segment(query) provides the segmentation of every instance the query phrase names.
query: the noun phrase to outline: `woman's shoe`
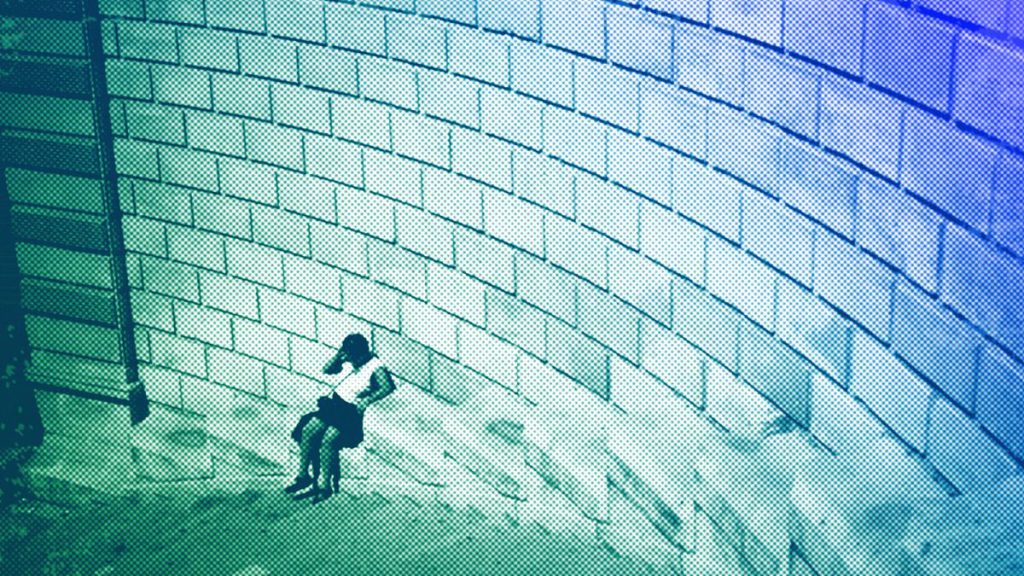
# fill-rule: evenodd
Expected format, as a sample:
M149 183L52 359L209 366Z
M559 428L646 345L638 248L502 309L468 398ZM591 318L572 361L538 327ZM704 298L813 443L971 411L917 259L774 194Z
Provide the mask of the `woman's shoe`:
M313 490L314 493L313 496L312 504L316 505L328 499L333 493L330 487L318 487Z
M290 485L284 488L284 491L288 494L298 492L306 488L313 484L312 478L308 477L297 477L294 482Z

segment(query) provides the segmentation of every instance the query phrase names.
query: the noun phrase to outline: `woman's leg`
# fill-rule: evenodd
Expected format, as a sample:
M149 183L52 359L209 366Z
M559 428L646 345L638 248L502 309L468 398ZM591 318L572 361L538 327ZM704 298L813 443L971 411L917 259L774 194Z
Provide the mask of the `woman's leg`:
M331 465L337 457L337 442L340 437L340 431L333 427L328 427L320 444L320 461L322 466L326 469L320 481L319 489L322 491L329 491L331 486L330 472L336 467Z
M312 418L303 429L300 445L300 455L299 472L297 478L310 478L309 471L309 467L312 459L318 454L324 434L328 427L318 418ZM314 479L318 475L318 471L314 470Z

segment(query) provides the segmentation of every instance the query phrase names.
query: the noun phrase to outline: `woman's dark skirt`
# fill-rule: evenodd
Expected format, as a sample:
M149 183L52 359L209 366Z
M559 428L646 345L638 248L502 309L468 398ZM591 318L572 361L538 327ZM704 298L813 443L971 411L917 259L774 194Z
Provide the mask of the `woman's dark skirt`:
M332 396L321 397L318 402L319 407L317 411L303 415L293 432L292 437L298 442L301 438L301 431L311 418L317 418L325 424L334 428L339 431L339 437L335 445L339 448L355 448L364 440L363 425L363 416L354 404L349 403L332 392Z

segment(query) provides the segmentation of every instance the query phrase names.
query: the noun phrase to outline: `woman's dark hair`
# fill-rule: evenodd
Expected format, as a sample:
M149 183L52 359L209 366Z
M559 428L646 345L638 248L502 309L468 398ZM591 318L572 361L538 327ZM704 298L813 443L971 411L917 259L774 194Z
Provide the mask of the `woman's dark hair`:
M372 356L367 339L362 335L358 333L352 333L345 337L339 350L332 359L325 367L323 371L327 374L336 374L340 372L345 361L349 361L358 367L370 360Z

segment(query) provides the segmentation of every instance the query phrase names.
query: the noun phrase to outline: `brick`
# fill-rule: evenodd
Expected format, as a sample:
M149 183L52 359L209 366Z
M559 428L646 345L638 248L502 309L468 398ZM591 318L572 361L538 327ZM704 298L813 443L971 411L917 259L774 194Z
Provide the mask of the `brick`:
M392 133L394 150L397 154L439 167L447 169L451 167L451 153L450 130L446 124L417 115L396 112L392 116Z
M400 293L384 286L368 280L352 276L344 276L342 281L344 310L348 313L372 323L397 331L399 327L399 307Z
M617 64L661 79L670 81L674 79L673 60L674 36L674 28L672 20L630 8L619 6L609 6L607 13L607 46L609 60ZM636 42L637 38L643 38L644 42Z
M596 233L589 231L570 221L555 217L547 218L547 243L548 257L552 263L602 288L607 287L607 255L608 241Z
M273 110L274 120L279 124L328 135L331 134L331 119L330 96L317 91L312 91L304 87L276 83L271 85L272 91Z
M384 55L386 51L386 27L384 14L375 10L337 3L326 3L326 26L328 43L333 46L353 51L379 55Z
M876 2L867 4L864 43L864 73L867 80L935 109L946 112L949 107L949 87L955 30L939 21L899 7Z
M204 152L180 148L164 147L160 149L161 168L164 181L174 184L214 192L218 190L217 171L217 156Z
M179 336L198 340L224 348L231 348L233 341L231 316L210 309L179 301L174 303L177 331Z
M184 116L181 110L174 108L147 103L127 102L126 107L126 118L130 137L179 145L184 145Z
M974 421L952 404L941 398L937 398L932 412L928 437L928 460L962 492L971 492L991 488L1018 472L1017 465L1005 451L984 434Z
M144 63L126 60L110 60L105 62L105 69L108 91L111 96L145 100L149 100L153 97L150 73L150 66Z
M550 365L574 379L577 383L603 399L609 399L610 393L608 357L603 348L574 329L560 322L549 322L549 359Z
M73 321L30 315L25 315L25 329L28 342L32 348L60 352L112 362L121 362L121 349L118 331L112 328L79 323Z
M905 441L918 451L923 452L925 447L927 418L930 410L932 391L923 380L918 378L876 341L858 330L854 334L852 352L850 391L865 402L871 410Z
M265 324L284 331L311 339L316 338L316 328L315 303L286 293L261 288L259 292L260 308L260 320Z
M234 331L235 351L285 368L289 365L290 353L288 335L282 332L258 323L236 318L234 322Z
M353 333L361 333L370 339L372 328L368 323L349 315L324 306L316 305L317 335L318 341L334 348L340 348L346 336Z
M226 244L227 268L229 274L257 283L277 288L283 288L283 266L281 253L273 249L248 242L228 240Z
M152 74L154 93L156 99L161 102L196 108L207 109L211 108L211 82L209 73L189 68L155 65L152 69Z
M164 260L149 258L144 258L141 262L141 270L144 284L147 290L170 296L195 302L199 302L199 287L197 273L195 269L185 265Z
M446 221L431 215L421 210L404 206L396 206L396 238L398 243L405 248L428 258L450 265L454 263L454 225Z
M45 172L9 167L5 170L7 194L13 202L20 203L41 205L53 208L68 209L102 214L105 210L104 203L105 193L100 179Z
M462 364L509 389L515 391L517 387L518 355L514 347L493 337L483 330L462 324L459 330L459 357Z
M733 175L743 181L761 190L777 193L775 184L777 159L781 138L781 132L744 114L722 107L712 108L709 114L708 139L708 158L713 165Z
M642 367L698 407L704 404L704 365L703 354L689 343L676 336L671 332L649 322L641 322L640 363Z
M277 205L277 195L276 172L268 167L243 161L228 159L222 159L218 162L220 173L220 182L222 191L226 194L249 201L270 205Z
M260 122L246 122L246 131L249 157L253 160L297 171L303 171L303 152L302 135L298 131Z
M337 309L341 309L341 277L337 270L309 260L286 256L284 260L284 266L285 288L292 293L324 304Z
M828 76L822 83L821 97L820 135L822 144L862 164L888 178L895 180L899 175L902 131L904 117L903 106L896 100L864 85Z
M503 90L487 87L481 91L481 106L482 130L487 133L535 150L542 149L542 104L531 99Z
M690 160L678 157L673 169L673 196L676 209L679 213L734 242L740 242L741 206L743 196L747 188L735 179Z
M318 0L267 0L266 5L266 13L267 29L270 34L280 36L322 44L325 40L325 24L324 3Z
M176 226L169 226L167 230L168 251L171 259L180 261L198 267L225 272L225 255L224 240L222 236L198 230Z
M264 80L242 76L233 76L214 74L212 79L215 109L222 112L264 120L270 120L270 90L269 83Z
M480 26L487 30L504 33L533 40L540 40L540 0L515 0L511 1L491 0L478 0L478 14Z
M513 42L511 46L510 63L511 88L517 92L567 108L574 107L574 63L572 57L562 51L546 47L530 42Z
M444 28L423 22L422 19L399 16L389 16L387 23L388 52L390 57L394 59L430 68L445 70L447 63L447 50L446 33Z
M842 456L868 452L874 443L888 435L881 423L871 414L863 404L820 373L812 375L812 395L810 432L819 440Z
M493 240L476 233L466 231L460 228L455 230L455 261L458 268L468 274L509 293L513 293L515 289L515 263L516 259L514 250Z
M861 51L864 16L864 0L842 0L829 6L829 18L822 18L821 7L813 0L787 0L785 7L785 44L787 49L813 60L852 74L858 74L861 69Z
M589 175L582 175L577 178L577 220L582 224L594 229L631 248L637 248L639 237L639 197L619 187Z
M1019 458L1024 453L1024 427L1020 426L1020 414L1024 412L1024 370L1021 365L993 348L987 346L980 355L976 410L978 421L989 431L1002 442Z
M302 256L309 256L310 252L308 224L307 219L300 216L256 205L253 209L253 220L254 240L259 243L267 245Z
M682 86L701 94L727 102L738 106L742 104L744 80L744 65L745 53L748 43L703 27L681 24L677 24L675 39L676 44L675 57L676 81Z
M749 437L761 433L765 425L773 422L782 415L765 397L752 387L718 365L713 363L708 365L706 398L707 402L706 411L714 420L732 432ZM737 540L743 537L744 528L738 518L729 519L729 530L734 532ZM714 502L705 500L710 504Z
M740 375L791 417L804 426L808 426L810 422L811 396L811 367L779 340L752 325L744 324L741 329L740 344Z
M11 230L16 240L66 246L80 250L98 252L109 251L108 232L102 217L93 215L82 215L43 208L24 206L15 206L11 212Z
M608 132L608 173L609 179L635 192L664 206L672 206L672 175L673 155L668 151L642 139L617 130L613 130Z
M285 171L278 174L278 185L281 208L323 221L336 224L336 202L337 186L333 183L324 181L301 174Z
M521 300L497 290L488 290L486 296L486 305L487 327L491 333L540 358L546 358L546 349L547 321L544 314Z
M237 6L228 0L206 0L207 21L212 27L253 32L264 32L264 7L263 2L245 6Z
M709 7L706 2L695 0L645 0L644 6L656 11L681 17L688 20L703 23L708 23L708 12Z
M34 95L6 93L4 98L7 102L0 120L8 127L26 130L38 130L93 137L95 128L92 124L90 103L83 100Z
M413 383L423 388L429 388L431 383L430 364L431 355L428 349L418 343L387 330L376 328L373 332L373 348L375 353L396 376Z
M239 70L237 43L236 36L230 32L200 28L180 28L179 37L182 64L189 66L235 72Z
M606 175L607 129L599 123L571 112L547 106L544 110L544 137L545 151L567 163L601 176Z
M474 26L477 22L476 17L476 4L475 0L419 0L418 7L421 15L435 17L441 19Z
M609 252L609 290L663 326L671 326L671 316L672 274L640 254L617 247L613 247Z
M312 253L313 258L328 265L364 276L368 274L367 249L367 238L361 234L336 226L319 223L311 223L310 229Z
M450 358L457 358L457 342L458 322L456 318L429 305L410 298L404 298L401 303L402 315L402 334Z
M634 74L622 71L607 64L581 59L576 61L576 102L578 110L584 114L635 133L638 129L639 115L639 78Z
M447 74L426 70L420 73L420 103L422 112L426 115L443 119L450 122L476 129L480 127L479 94L479 88L476 83Z
M776 286L776 275L766 266L742 251L716 239L711 239L708 244L707 267L707 286L709 291L729 303L757 323L769 330L774 328Z
M783 8L781 0L759 0L755 2L739 4L725 0L711 0L710 9L710 19L712 25L772 46L781 46Z
M118 173L130 176L136 176L144 178L160 179L160 162L156 147L150 143L120 138L114 138L114 158ZM90 156L96 157L94 152L90 151Z
M142 256L130 253L126 253L125 257L127 272L127 280L130 288L135 289L142 289L142 263L141 265Z
M245 156L245 138L242 120L221 115L196 112L189 112L186 117L189 145L198 149L241 158Z
M578 303L579 325L580 330L623 357L635 366L639 361L639 333L640 315L613 295L589 285L580 285Z
M262 363L234 353L214 348L209 350L209 362L210 378L213 382L248 392L262 397L265 393L265 383Z
M429 296L429 301L436 306L469 322L482 327L485 323L485 286L460 272L448 267L432 263L428 266L428 277L427 292Z
M360 89L363 96L367 99L418 112L419 104L418 74L415 68L405 64L368 57L360 58L359 68L360 82Z
M243 35L239 39L239 48L241 71L248 75L289 82L296 82L298 78L297 65L297 54L295 45L283 40L264 37Z
M511 147L505 143L478 133L457 129L452 132L451 150L453 171L491 186L508 191L512 189Z
M544 256L544 214L541 208L531 205L505 193L491 190L484 190L484 228L489 235L521 249L539 256Z
M330 138L311 135L305 135L305 153L307 170L310 174L355 187L363 187L363 156L359 148L351 144Z
M132 183L135 212L150 219L174 222L188 225L192 223L192 213L191 194L183 188L152 182L138 181Z
M200 272L200 287L203 304L223 311L253 319L258 319L257 287L245 281L221 275L204 272Z
M174 312L174 300L151 292L140 290L132 290L130 294L131 303L132 321L139 325L156 328L166 332L173 332L175 323Z
M1024 304L1019 297L1018 287L1024 285L1024 269L1018 261L1005 257L958 227L947 227L944 252L942 301L948 304L974 324L1019 355L1024 349L1024 333L1021 329L1024 319Z
M427 262L420 257L395 245L376 241L369 241L369 252L370 276L374 279L405 293L410 294L420 299L425 299L427 292Z
M843 383L847 382L850 344L851 325L830 307L804 288L789 281L781 281L779 287L777 314L777 333L780 338L802 354L837 382Z
M1021 4L1021 0L1010 0L1010 5L1008 9L1008 32L1017 38L1024 38L1024 14L1021 10L1024 4Z
M1001 243L1009 247L1018 254L1024 254L1024 225L1020 217L1019 208L1024 202L1024 157L1004 153L997 171L997 177L993 192L992 229L993 236Z
M147 397L154 401L178 408L182 405L181 377L177 373L147 365L139 366L140 374L140 379L145 385Z
M705 235L697 226L679 217L672 212L647 202L641 202L640 213L640 251L644 254L678 274L685 276L698 283L702 283L704 278L705 244Z
M544 19L543 32L544 43L603 60L605 56L605 4L597 0L574 1L570 0L543 0L542 11Z
M430 360L430 367L431 375L430 390L435 397L445 402L456 405L462 404L477 396L481 391L496 385L482 376L439 354L432 354Z
M357 57L335 50L319 46L301 45L299 49L299 79L305 85L330 91L354 96L358 94Z
M746 248L777 269L790 276L805 286L811 286L814 262L815 228L803 218L787 209L781 204L755 191L749 191L743 195L743 243Z
M20 282L20 297L22 309L27 311L116 327L119 322L115 307L115 295L109 291L78 287L65 284L26 279Z
M832 235L823 233L818 236L815 277L815 292L871 331L875 336L887 341L889 337L891 291L894 275L881 264L865 253Z
M573 174L564 164L545 156L516 149L513 156L515 192L522 198L570 218L575 218L575 187Z
M874 254L901 270L913 281L929 291L936 291L939 253L939 247L942 219L913 199L889 185L875 179L861 178L858 197L859 218L857 235L859 243Z
M23 275L33 276L104 288L113 287L109 257L52 247L23 243L17 243L16 247L18 268Z
M182 338L157 331L151 331L150 335L151 353L151 362L158 366L168 368L200 377L206 377L206 367L205 346L199 342Z
M118 33L121 55L126 58L175 63L178 59L178 51L175 27L165 24L156 24L134 21L124 21L119 23ZM21 49L29 49L25 45Z
M423 204L425 209L440 216L479 230L482 226L482 186L464 178L449 173L427 168L424 172L423 184Z
M852 237L856 208L857 179L859 175L852 167L831 158L816 150L792 143L787 140L781 145L778 162L778 190L782 199L802 212L847 237Z
M395 234L395 203L383 197L352 189L344 189L339 196L339 209L341 216L341 223L346 227L390 242L394 240Z
M518 259L517 282L518 295L525 301L571 324L576 322L576 282L572 276L549 265L542 260L527 256L522 256Z
M509 49L507 41L496 35L486 34L480 31L453 27L449 32L449 70L455 74L502 87L509 87Z
M346 97L334 97L332 101L334 128L334 135L340 138L367 145L384 150L391 150L390 123L390 115L385 107L368 102Z
M196 192L193 196L195 222L197 227L222 234L245 239L251 239L251 214L248 204L242 201L223 196Z
M747 53L744 98L745 107L753 113L812 140L818 137L819 76L813 67L778 57L770 52L762 50L752 50Z
M968 135L941 119L912 109L907 115L906 138L903 166L903 182L908 189L954 217L983 232L987 231L991 197L991 187L998 151L977 138Z

